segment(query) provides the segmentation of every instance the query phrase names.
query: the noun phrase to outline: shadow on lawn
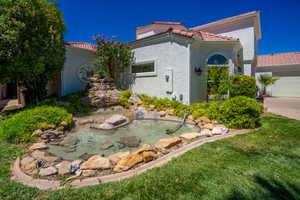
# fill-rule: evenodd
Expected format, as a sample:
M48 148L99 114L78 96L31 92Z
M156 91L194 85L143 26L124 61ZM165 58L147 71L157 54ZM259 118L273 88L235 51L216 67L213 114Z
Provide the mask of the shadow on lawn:
M254 181L259 185L260 189L257 188L255 192L251 194L247 195L244 194L238 191L234 191L231 196L226 199L231 200L240 200L261 199L266 199L287 200L295 200L300 199L300 188L297 186L287 183L277 181L273 179L269 180L256 176Z

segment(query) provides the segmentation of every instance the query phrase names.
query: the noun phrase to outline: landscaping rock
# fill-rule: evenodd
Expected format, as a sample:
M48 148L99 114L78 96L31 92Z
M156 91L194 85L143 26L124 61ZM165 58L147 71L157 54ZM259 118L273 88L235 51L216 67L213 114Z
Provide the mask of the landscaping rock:
M214 124L209 123L207 124L206 124L202 127L205 129L207 129L212 130L214 126L212 125Z
M57 174L58 171L55 167L51 166L53 167L44 168L40 169L39 175L44 176L49 176Z
M60 126L64 127L64 128L68 127L68 123L66 121L62 121L59 125Z
M125 171L133 167L139 163L144 162L148 162L153 160L157 158L158 157L156 153L152 151L141 151L143 152L138 152L130 155L120 160L114 168L113 170L114 172L118 172Z
M156 107L154 106L156 105L149 105L149 109L150 111L154 111Z
M109 157L109 159L113 164L117 164L120 160L130 155L130 152L128 151L126 152L119 152L114 154Z
M115 128L115 126L111 124L104 122L106 123L98 124L91 124L90 128L102 130L109 130Z
M57 165L58 169L58 174L60 175L64 175L70 173L69 169L70 169L71 162L67 161L63 161Z
M135 136L128 136L124 137L121 137L119 143L129 147L138 147L141 141L140 139Z
M38 160L42 160L48 162L48 163L52 163L60 160L60 158L58 157L52 156L48 156L47 153L44 152L39 150L36 150L30 155L34 158Z
M122 96L121 92L115 89L115 84L113 79L107 78L102 79L98 76L96 75L91 78L90 79L90 83L88 84L89 90L88 88L87 96L81 99L81 102L86 105L90 105L95 107L100 108L108 107L120 104L119 100Z
M39 143L36 143L32 145L29 149L32 150L39 150L46 149L49 147L43 142Z
M160 117L165 117L167 114L167 112L165 111L160 111L159 113Z
M201 136L201 134L199 133L185 133L179 136L185 140L189 141L194 140Z
M212 121L206 117L204 116L200 116L202 117L198 117L197 120L198 121L206 123L211 123Z
M213 128L212 133L214 135L222 135L226 134L229 130L226 126L222 125L217 125Z
M94 123L94 120L92 119L81 119L83 120L79 120L78 123L80 125L84 125L92 123Z
M21 161L21 166L22 166L32 163L34 160L35 162L35 159L29 156L24 157Z
M21 160L21 167L26 170L32 170L37 168L37 161L33 158L29 156L26 157Z
M111 117L105 120L105 123L112 124L113 126L117 126L124 123L128 121L128 120L125 116L116 114L117 115L114 115Z
M157 152L154 147L148 144L144 144L136 153L141 153L146 151L150 151Z
M139 95L133 94L132 94L128 100L128 102L134 105L141 105L142 103L141 99L137 96Z
M39 136L43 135L44 132L40 129L36 130L32 133L32 136L41 137Z
M200 134L203 136L211 137L212 135L212 134L211 130L207 129L202 129L204 130L201 130Z
M97 170L80 170L82 171L81 175L85 177L89 177L94 176L97 174Z
M98 169L108 169L112 167L112 166L108 158L105 158L99 155L94 155L96 156L93 156L83 163L81 164L80 168L81 170Z
M156 148L161 149L168 149L180 143L181 143L181 139L178 137L174 137L172 138L164 138L159 140L155 145Z

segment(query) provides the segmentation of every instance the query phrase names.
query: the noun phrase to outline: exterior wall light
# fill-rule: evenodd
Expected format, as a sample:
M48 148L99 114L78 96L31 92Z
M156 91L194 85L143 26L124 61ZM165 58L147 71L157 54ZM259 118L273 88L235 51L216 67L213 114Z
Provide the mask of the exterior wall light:
M200 76L202 73L201 67L195 67L194 70L196 74Z

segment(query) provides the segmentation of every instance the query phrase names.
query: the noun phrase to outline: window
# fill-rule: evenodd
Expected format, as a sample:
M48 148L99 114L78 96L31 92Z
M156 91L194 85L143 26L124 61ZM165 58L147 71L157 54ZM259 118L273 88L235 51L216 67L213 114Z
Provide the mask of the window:
M132 64L132 68L131 72L136 74L149 75L155 75L155 65L154 61L150 62L137 63L133 65Z
M217 54L212 56L208 59L207 64L210 65L227 65L228 63L228 61L224 56Z

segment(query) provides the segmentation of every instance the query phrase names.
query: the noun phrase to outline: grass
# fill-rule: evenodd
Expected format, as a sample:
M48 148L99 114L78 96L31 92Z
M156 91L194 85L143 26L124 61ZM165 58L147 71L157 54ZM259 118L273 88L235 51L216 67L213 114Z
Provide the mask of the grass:
M0 200L13 199L62 199L66 200L97 199L121 199L125 200L140 199L240 199L248 200L249 199L300 199L300 121L293 120L278 116L272 115L268 115L262 118L262 128L246 135L242 135L227 139L203 145L170 162L162 167L151 170L139 176L122 181L77 189L66 189L50 192L27 187L9 180L9 170L10 162L23 153L22 147L0 142Z

